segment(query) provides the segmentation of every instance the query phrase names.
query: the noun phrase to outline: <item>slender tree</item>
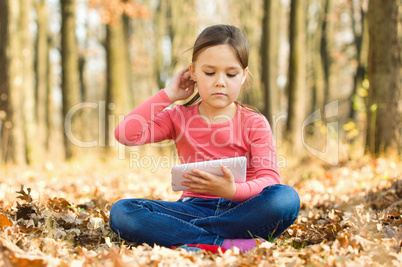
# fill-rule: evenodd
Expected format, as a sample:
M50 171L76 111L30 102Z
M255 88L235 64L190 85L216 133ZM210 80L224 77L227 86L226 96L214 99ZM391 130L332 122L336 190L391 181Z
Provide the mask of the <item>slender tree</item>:
M400 78L401 64L401 43L398 39L398 24L400 21L397 0L390 0L386 1L376 0L370 0L368 12L369 40L368 75L370 85L369 90L367 115L367 139L366 144L369 151L372 156L377 156L390 153L392 154L400 152L401 147L400 138L402 124L400 107L401 99L401 82Z
M167 36L167 27L166 23L167 19L167 1L160 0L156 9L155 16L156 33L155 62L155 72L158 88L163 88L165 85L167 77L166 67L164 66L163 55L163 39L166 34Z
M36 111L37 133L36 141L38 144L39 153L43 155L47 149L49 144L48 142L50 137L50 127L48 114L52 114L49 111L49 96L50 92L49 79L49 52L48 19L48 9L45 0L38 0L34 2L37 15L37 24L36 47L35 72L36 80Z
M26 153L28 162L38 161L43 157L39 154L38 143L33 137L37 135L36 128L37 123L36 121L35 110L36 103L35 98L34 75L34 45L32 33L30 29L30 25L32 22L32 18L31 14L33 6L33 0L20 0L21 5L20 28L21 48L23 60L22 59L23 77L22 90L24 98L23 101L24 131L26 143Z
M339 110L339 117L343 119L347 117L349 112L349 95L345 97L340 88L343 84L340 81L346 82L344 69L345 65L338 60L340 55L344 53L341 48L337 46L335 37L339 26L337 19L341 16L343 11L348 12L337 1L331 0L324 0L322 4L324 9L324 15L321 30L321 42L320 46L322 65L324 80L324 105L325 105L337 99L340 100L340 105L347 105L347 107ZM352 79L348 79L348 83L352 81ZM320 93L320 99L322 99L322 95Z
M66 154L66 158L70 159L77 156L78 150L77 143L73 143L76 139L80 140L80 115L81 111L79 110L73 113L72 108L81 101L78 73L78 59L77 42L75 33L76 25L76 0L61 0L62 19L61 32L62 77L63 114L64 130L64 141Z
M280 97L277 85L276 84L277 76L278 60L279 38L279 17L278 17L280 5L279 1L271 0L264 0L264 8L263 27L261 49L261 63L262 61L261 76L262 84L264 89L265 97L265 105L264 114L268 119L272 126L273 124L273 116L279 114L280 108Z
M133 58L131 51L131 41L136 33L133 26L132 19L128 14L124 13L123 12L121 20L122 18L122 20L124 32L124 42L126 46L126 54L127 52L126 58L127 80L127 96L125 96L129 99L128 103L133 102L135 98L134 95L134 85L135 85L132 73L133 65L137 63L131 59ZM131 0L123 0L123 3L128 4L133 3Z
M107 63L107 91L106 100L107 106L106 108L107 114L105 123L106 127L106 133L105 137L106 143L106 148L109 148L110 142L114 142L112 138L112 132L116 126L111 124L110 118L114 119L115 124L120 118L114 116L124 115L127 111L129 97L128 96L128 80L127 57L128 53L127 49L127 45L125 42L125 32L124 25L121 14L115 14L115 20L106 25L107 32L106 41Z
M353 96L356 97L358 90L361 86L363 81L366 74L367 61L368 49L368 32L366 11L364 10L363 5L361 0L356 3L355 4L353 0L349 0L350 2L352 21L352 28L354 36L354 44L356 48L356 58L357 64L356 71L354 75L353 88ZM349 118L355 118L356 112L352 104L350 111Z
M302 124L306 114L306 18L306 0L292 0L291 3L290 26L290 36L289 40L290 44L289 67L288 75L288 117L286 125L286 136L292 152L301 153L302 143Z
M0 71L1 75L0 84L0 93L2 116L3 117L1 141L2 145L2 160L5 162L14 162L20 164L26 164L26 152L24 130L24 118L22 109L23 103L23 95L22 91L23 73L21 57L21 40L19 35L14 33L19 32L20 26L20 1L9 0L5 1L1 1L1 7L0 9L3 14L0 15L2 20L0 24L1 29L0 54Z
M325 17L325 4L326 0L311 0L308 5L313 5L316 7L315 11L308 20L310 25L315 25L314 29L308 27L308 37L307 41L308 51L308 68L307 66L308 74L308 87L312 92L312 98L311 96L312 104L308 112L313 112L318 109L322 109L324 107L325 89L326 89L324 75L323 60L321 52L322 39L325 38L322 29Z
M3 164L6 160L8 149L8 137L10 133L10 124L11 114L7 114L8 110L9 102L8 100L9 96L8 79L8 75L6 65L8 61L6 52L7 48L8 22L8 1L0 1L0 62L0 146L0 160Z

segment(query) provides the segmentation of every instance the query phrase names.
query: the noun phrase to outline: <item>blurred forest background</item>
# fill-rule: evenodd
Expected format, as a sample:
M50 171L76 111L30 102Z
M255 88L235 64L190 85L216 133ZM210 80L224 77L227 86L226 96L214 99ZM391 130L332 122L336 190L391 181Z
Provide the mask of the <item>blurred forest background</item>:
M402 0L0 0L0 266L141 266L145 265L186 266L399 266L402 261L402 119L401 80ZM178 162L173 142L165 142L130 148L117 144L113 134L116 124L136 106L164 87L178 70L189 65L191 58L191 48L198 34L206 27L214 24L230 24L240 27L249 41L252 84L239 101L255 106L270 122L277 149L282 182L296 189L301 199L300 213L294 224L272 243L266 242L244 255L230 249L224 254L193 253L161 247L128 243L112 232L109 225L109 213L114 201L125 198L142 198L173 201L180 197L180 192L172 192L169 176L171 165Z
M133 108L162 88L176 72L190 63L193 42L202 29L213 24L232 24L242 29L250 43L250 67L253 82L250 90L240 100L256 107L270 120L278 151L278 156L288 160L290 155L296 159L312 155L332 165L367 154L375 156L391 155L400 160L402 142L400 137L402 132L401 69L402 20L401 0L161 0L0 0L0 163L30 164L77 159L92 156L102 159L125 158L130 151L138 151L143 155L150 153L164 153L174 151L172 143L128 149L119 147L112 134L116 124Z

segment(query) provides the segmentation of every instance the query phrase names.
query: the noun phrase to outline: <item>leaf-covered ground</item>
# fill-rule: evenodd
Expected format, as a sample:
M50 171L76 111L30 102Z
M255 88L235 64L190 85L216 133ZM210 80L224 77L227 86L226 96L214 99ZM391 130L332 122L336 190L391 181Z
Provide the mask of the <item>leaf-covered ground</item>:
M301 197L302 205L298 219L289 229L272 243L265 242L246 254L241 254L235 249L212 255L200 251L196 253L159 247L126 243L111 231L108 224L109 211L113 203L120 198L144 197L153 199L176 200L180 195L170 190L169 172L167 168L157 171L131 168L125 163L101 163L97 162L53 164L36 167L1 167L0 175L0 266L187 266L364 266L400 266L402 261L402 163L381 159L375 160L365 159L344 163L337 167L329 167L312 160L306 161L296 167L281 170L283 183L294 186Z

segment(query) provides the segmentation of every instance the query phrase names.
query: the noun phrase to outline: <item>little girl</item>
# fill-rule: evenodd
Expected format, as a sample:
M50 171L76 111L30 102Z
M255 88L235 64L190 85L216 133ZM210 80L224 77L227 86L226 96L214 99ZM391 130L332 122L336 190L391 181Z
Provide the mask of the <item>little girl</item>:
M299 196L293 188L281 184L275 148L270 127L265 117L258 113L235 102L248 75L248 43L238 28L228 25L217 25L206 28L198 37L193 47L192 62L189 67L178 72L165 88L130 112L120 123L115 131L115 137L120 143L130 146L138 145L170 139L174 140L181 163L187 163L243 156L248 159L246 183L236 183L230 170L222 166L223 177L206 172L194 169L191 174L183 176L190 181L182 183L190 189L183 192L180 199L174 202L139 199L125 199L117 201L113 206L110 213L110 226L121 238L139 243L155 244L168 247L187 244L191 247L197 244L217 246L227 249L235 246L244 252L256 246L255 237L272 240L288 228L297 218L300 206ZM199 93L186 105L177 105L171 109L165 109L176 101L187 99L195 91L195 83Z

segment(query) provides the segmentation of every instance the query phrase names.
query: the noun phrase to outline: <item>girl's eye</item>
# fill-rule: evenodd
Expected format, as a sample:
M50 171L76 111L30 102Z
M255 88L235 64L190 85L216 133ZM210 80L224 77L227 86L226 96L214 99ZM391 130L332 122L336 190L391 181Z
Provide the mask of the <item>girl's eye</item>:
M226 75L231 78L235 77L238 75L236 74L227 73ZM208 76L212 76L216 73L214 72L206 72L204 73Z

